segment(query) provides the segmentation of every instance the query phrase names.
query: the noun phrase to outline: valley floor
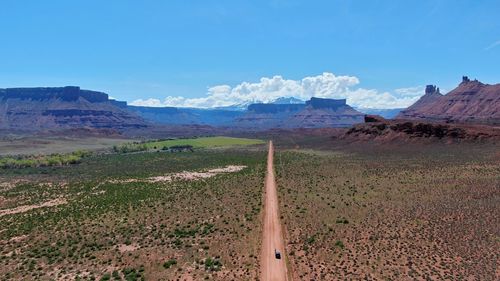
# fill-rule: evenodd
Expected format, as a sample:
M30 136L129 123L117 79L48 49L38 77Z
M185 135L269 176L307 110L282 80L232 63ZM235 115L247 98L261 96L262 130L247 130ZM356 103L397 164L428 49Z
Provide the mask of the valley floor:
M284 226L287 231L287 249L294 280L498 280L500 276L498 269L500 238L500 155L494 147L426 146L410 148L400 147L385 148L372 146L361 149L340 151L286 151L276 155L277 175Z
M0 280L121 280L196 280L205 279L228 280L254 280L258 277L261 197L265 168L265 153L264 148L250 151L236 149L214 150L198 150L192 153L175 153L155 152L93 156L74 166L2 170L0 190Z
M266 168L266 145L256 145L251 147L204 149L183 153L154 152L95 155L84 159L80 165L0 170L0 280L259 280L259 257L261 248L264 180ZM376 146L362 145L336 145L329 137L276 139L274 159L281 222L285 236L285 255L292 280L440 280L498 280L500 274L498 270L500 237L500 155L496 146L478 145Z

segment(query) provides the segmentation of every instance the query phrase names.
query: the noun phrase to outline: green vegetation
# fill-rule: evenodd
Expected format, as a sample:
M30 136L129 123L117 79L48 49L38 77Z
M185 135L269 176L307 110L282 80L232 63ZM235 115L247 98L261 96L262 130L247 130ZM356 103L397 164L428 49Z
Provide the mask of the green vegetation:
M80 150L72 153L62 154L38 155L24 155L16 157L12 156L6 156L0 158L0 168L5 169L18 168L37 167L41 167L60 166L79 163L81 162L82 158L89 156L92 153L85 151Z
M145 279L142 272L145 271L140 269L138 270L134 269L136 268L127 268L122 271L122 272L126 281L132 281L145 280Z
M341 240L337 240L335 243L335 246L340 248L343 249L344 249L344 244Z
M7 169L0 174L0 182L13 182L7 189L0 185L0 210L40 204L62 197L68 202L57 206L38 208L20 213L0 216L0 237L0 241L13 241L3 245L0 251L0 279L29 280L56 280L67 279L66 274L77 276L82 280L176 280L187 270L179 265L196 263L197 267L192 269L196 275L195 280L203 279L207 273L216 274L224 263L228 280L253 280L258 277L258 240L252 238L260 236L261 191L265 168L265 152L240 148L211 150L199 149L191 153L95 154L81 159L81 164L56 167L29 167L21 170ZM209 178L193 181L151 182L130 182L126 180L165 175L186 171L201 171L229 165L243 165L248 167L239 172L222 174ZM248 254L235 260L242 251ZM204 260L208 257L212 257L206 265ZM220 254L221 245L224 245L224 252Z
M136 142L132 143L127 143L113 146L113 151L117 153L128 153L145 151L149 150L145 143L141 143Z
M141 142L136 142L119 145L113 147L113 151L120 153L126 153L153 150L166 150L167 148L179 146L191 146L194 148L203 148L224 147L245 146L259 144L263 144L264 141L256 139L241 138L225 137L219 136L217 137L207 137L179 139L174 139L160 140Z
M336 221L337 224L348 224L349 222L347 219L343 218L338 218Z
M217 271L221 269L222 265L222 264L219 258L217 257L213 258L209 257L207 258L206 259L204 263L205 269L205 270L212 271Z
M171 259L169 260L164 263L163 262L163 267L167 269L177 264L177 260L175 259Z
M105 273L100 279L100 281L106 281L111 280L111 274L109 273Z

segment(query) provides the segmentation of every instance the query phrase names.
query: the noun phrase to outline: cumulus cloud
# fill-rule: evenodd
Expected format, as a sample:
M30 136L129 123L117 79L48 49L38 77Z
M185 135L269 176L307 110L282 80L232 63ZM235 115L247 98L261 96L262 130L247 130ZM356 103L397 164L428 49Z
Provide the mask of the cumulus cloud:
M425 91L425 87L423 86L415 86L417 87L412 87L395 89L394 92L398 95L402 97L419 97L423 95Z
M271 102L281 97L293 97L308 101L311 97L330 98L346 98L349 105L361 108L392 108L407 107L417 100L423 93L423 88L419 87L400 89L396 89L394 93L380 92L374 89L366 89L356 87L360 82L356 76L337 76L332 73L326 72L317 76L308 77L298 80L285 79L281 76L265 77L261 78L259 82L244 82L233 87L226 85L219 85L208 88L206 96L198 98L186 98L178 96L168 96L162 101L155 99L141 99L133 101L131 105L150 106L165 106L209 108L230 106L260 102L265 103Z

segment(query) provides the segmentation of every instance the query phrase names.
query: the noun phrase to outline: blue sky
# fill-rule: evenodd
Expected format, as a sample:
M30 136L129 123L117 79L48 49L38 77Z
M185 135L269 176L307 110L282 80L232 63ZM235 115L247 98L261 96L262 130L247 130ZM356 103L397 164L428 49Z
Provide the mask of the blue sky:
M105 91L117 99L130 101L154 99L165 105L165 98L170 96L168 105L176 103L180 95L185 99L179 103L190 105L193 98L225 98L229 95L243 95L247 90L260 92L253 97L270 95L269 88L262 90L261 78L266 77L284 87L295 81L300 91L309 93L311 89L303 87L304 77L324 77L324 72L357 79L356 83L346 84L330 79L327 86L313 88L322 91L330 89L341 91L331 97L361 96L371 91L370 98L357 105L368 106L372 101L379 107L395 107L398 103L384 103L384 99L376 100L376 95L389 94L398 99L405 88L414 101L416 94L410 91L421 90L423 85L432 83L448 90L454 88L465 74L488 83L500 83L500 1L428 0L410 1L313 1L236 1L149 1L91 1L35 1L3 0L0 4L0 87L78 85L84 88ZM250 82L248 86L234 92L242 82ZM281 77L281 82L273 80L275 75Z

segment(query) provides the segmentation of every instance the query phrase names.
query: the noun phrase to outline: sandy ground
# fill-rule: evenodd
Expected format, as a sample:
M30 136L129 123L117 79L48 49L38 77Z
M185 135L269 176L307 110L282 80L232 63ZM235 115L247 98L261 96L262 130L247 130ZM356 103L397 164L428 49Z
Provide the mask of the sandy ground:
M65 204L67 203L66 199L62 198L58 198L53 200L34 205L26 205L4 210L0 210L0 217L7 215L26 212L30 210L39 208L56 206L58 205Z
M135 250L139 249L139 246L134 244L130 245L129 245L122 244L117 246L118 250L122 253L135 251Z
M175 180L195 180L213 177L219 174L226 173L232 173L237 172L243 170L247 166L229 165L222 168L217 168L208 170L203 172L199 172L185 171L173 174L161 176L157 176L144 179L136 179L116 180L112 180L109 182L116 183L141 182L169 182Z
M282 233L281 226L279 219L278 201L274 171L273 166L273 156L274 150L272 140L269 144L269 149L267 163L267 172L265 184L265 204L263 230L263 237L261 259L261 281L288 280L284 248L284 241ZM281 259L275 259L275 250L281 251Z

